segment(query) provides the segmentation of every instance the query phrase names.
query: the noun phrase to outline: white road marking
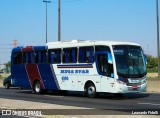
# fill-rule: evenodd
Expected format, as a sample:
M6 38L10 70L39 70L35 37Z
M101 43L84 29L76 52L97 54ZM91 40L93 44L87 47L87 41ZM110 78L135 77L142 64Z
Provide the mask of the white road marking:
M160 104L150 103L137 103L139 104L150 105L158 105L156 106L160 105Z

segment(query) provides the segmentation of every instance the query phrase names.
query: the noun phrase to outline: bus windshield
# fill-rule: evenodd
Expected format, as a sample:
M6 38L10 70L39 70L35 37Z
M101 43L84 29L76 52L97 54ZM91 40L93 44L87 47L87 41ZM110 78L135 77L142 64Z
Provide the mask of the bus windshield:
M143 52L140 46L123 45L114 45L113 48L117 70L118 75L123 77L132 78L136 78L145 76L147 72L146 69L146 65Z

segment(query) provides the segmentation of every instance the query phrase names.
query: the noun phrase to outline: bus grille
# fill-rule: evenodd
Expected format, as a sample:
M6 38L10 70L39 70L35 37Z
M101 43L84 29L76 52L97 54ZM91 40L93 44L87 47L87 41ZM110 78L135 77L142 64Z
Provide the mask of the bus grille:
M137 86L141 85L141 83L127 83L127 86Z

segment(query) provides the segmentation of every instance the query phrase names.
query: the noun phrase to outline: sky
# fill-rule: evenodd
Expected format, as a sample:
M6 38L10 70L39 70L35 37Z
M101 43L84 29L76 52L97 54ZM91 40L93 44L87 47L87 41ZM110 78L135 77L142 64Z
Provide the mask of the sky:
M145 53L150 55L157 56L157 45L156 22L156 0L61 0L61 41L70 40L76 40L74 39L83 40L109 40L126 41L138 43L141 45ZM4 64L10 60L13 40L17 40L18 46L45 45L46 29L46 18L45 20L46 12L46 4L41 0L0 0L0 64ZM52 2L48 4L48 42L58 41L58 0L49 0Z

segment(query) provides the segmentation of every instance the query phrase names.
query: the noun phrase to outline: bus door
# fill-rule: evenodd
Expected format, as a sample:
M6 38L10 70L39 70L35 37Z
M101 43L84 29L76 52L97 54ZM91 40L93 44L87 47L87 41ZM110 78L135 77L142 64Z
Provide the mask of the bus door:
M103 51L101 52L97 52L95 53L96 57L95 55L96 59L96 63L97 71L100 76L100 82L101 84L100 83L101 92L110 92L114 91L115 86L114 84L114 80L113 65L111 53L107 52L103 52Z

